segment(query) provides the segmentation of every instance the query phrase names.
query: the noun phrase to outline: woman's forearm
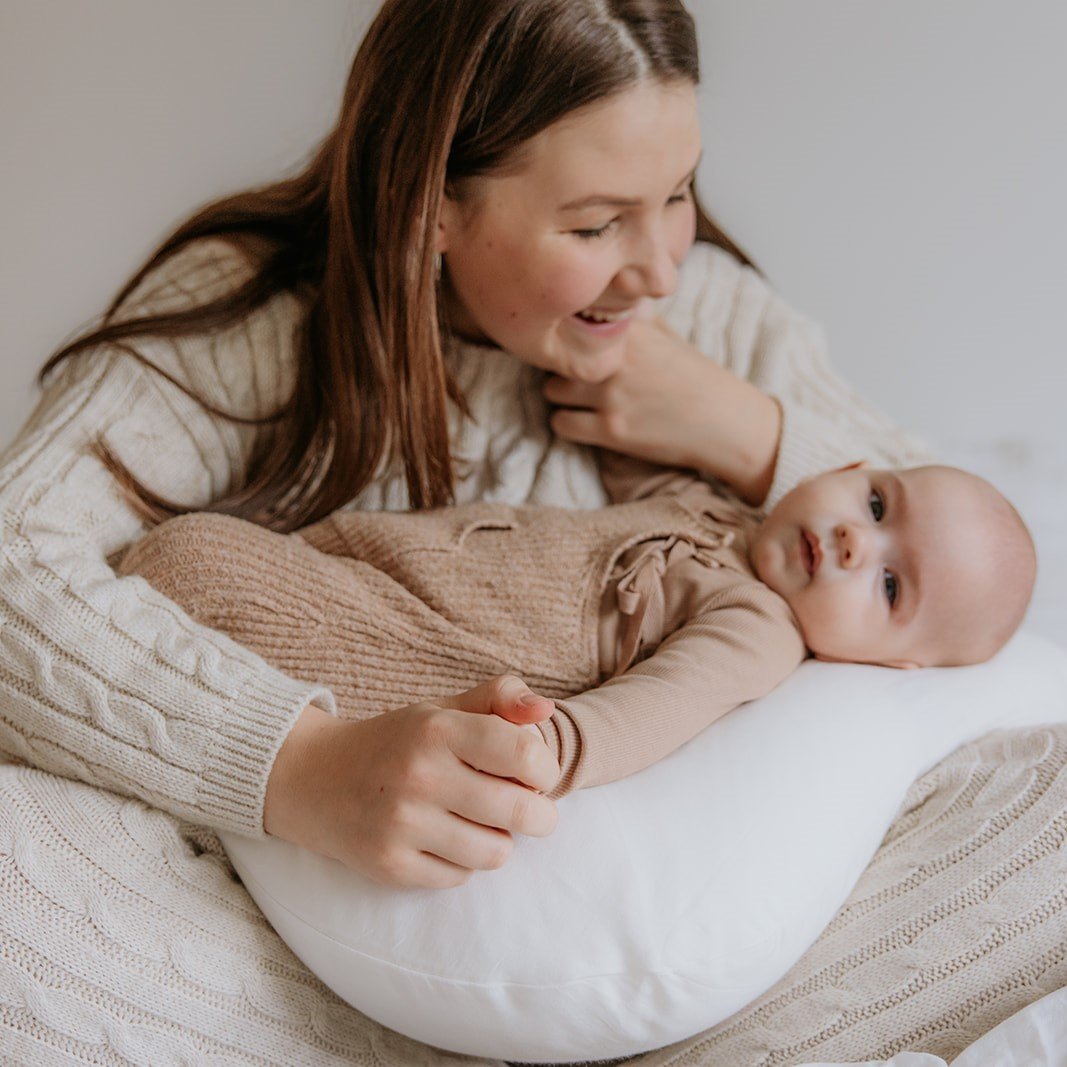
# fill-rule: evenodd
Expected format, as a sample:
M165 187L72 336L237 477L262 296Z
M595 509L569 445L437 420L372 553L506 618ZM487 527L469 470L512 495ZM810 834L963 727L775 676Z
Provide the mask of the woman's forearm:
M717 388L711 395L705 423L707 430L696 466L701 473L729 484L747 503L757 506L764 502L773 480L782 425L782 413L779 403L753 385L713 365L708 366L720 372Z
M635 322L630 328L627 356L616 373L603 381L585 382L550 376L544 384L544 397L557 407L551 417L552 428L559 436L581 443L600 446L664 466L696 470L731 485L747 502L760 505L770 488L775 470L783 416L777 402L755 385L705 355L659 320Z

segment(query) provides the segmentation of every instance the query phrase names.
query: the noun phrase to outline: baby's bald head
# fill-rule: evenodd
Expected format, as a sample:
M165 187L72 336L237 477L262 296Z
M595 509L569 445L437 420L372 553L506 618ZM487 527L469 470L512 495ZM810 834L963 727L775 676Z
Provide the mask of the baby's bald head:
M937 585L945 590L937 632L930 641L938 649L937 664L945 666L979 663L990 658L1005 645L1021 624L1031 599L1036 577L1036 552L1030 532L1016 509L995 487L977 475L950 467L920 468L939 481L949 495L948 504L956 503L956 514L946 513L941 519L943 535L951 541L953 530L965 523L973 528L969 536L962 530L959 537L969 540L971 551L964 559L944 547L935 553L943 572Z

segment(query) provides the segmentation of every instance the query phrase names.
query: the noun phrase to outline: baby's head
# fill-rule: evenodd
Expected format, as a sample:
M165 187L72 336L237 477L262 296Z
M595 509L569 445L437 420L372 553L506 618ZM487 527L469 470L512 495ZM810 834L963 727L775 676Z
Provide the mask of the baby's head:
M983 662L999 650L1019 626L1029 602L1036 574L1036 558L1031 536L1015 509L997 490L978 476L950 467L934 466L898 471L871 470L859 466L825 473L800 484L774 507L753 540L749 556L759 578L790 603L807 645L818 658L899 666L949 666Z

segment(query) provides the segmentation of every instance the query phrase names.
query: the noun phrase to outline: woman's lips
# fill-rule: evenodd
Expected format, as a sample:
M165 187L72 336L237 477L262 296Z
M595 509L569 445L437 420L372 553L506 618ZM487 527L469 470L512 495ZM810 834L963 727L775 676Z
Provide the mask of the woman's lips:
M577 313L579 317L586 321L612 322L630 319L636 310L634 305L624 307L608 308L589 307Z
M584 330L600 336L612 336L623 332L627 329L635 314L635 307L623 309L598 309L592 308L582 312L576 313L571 317Z

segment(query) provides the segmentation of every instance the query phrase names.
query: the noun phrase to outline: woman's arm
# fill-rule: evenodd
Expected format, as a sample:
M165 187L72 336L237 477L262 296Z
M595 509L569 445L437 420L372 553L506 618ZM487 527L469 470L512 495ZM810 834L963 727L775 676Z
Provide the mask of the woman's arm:
M511 852L511 834L545 835L556 827L555 805L540 794L554 787L560 769L538 733L521 727L553 714L552 702L534 696L518 677L493 676L459 633L459 645L443 640L429 608L421 615L387 575L358 560L341 559L313 548L305 536L286 536L230 516L196 513L167 521L139 540L118 564L118 574L147 588L185 613L191 622L229 640L290 676L330 686L338 716L309 705L287 732L266 784L263 819L267 832L337 859L379 881L390 885L444 887L463 883L473 870L499 867ZM427 650L426 659L413 658L412 649Z
M116 578L110 563L145 528L92 448L98 436L150 486L165 495L194 505L206 504L242 475L253 442L251 429L216 417L121 350L106 348L70 359L52 378L35 412L0 464L0 634L0 745L4 752L41 768L140 798L186 819L244 833L261 834L263 793L273 759L295 719L312 700L329 708L333 699L324 687L290 679L225 638L193 624L176 606L135 580ZM284 396L286 367L282 358L291 322L283 302L266 308L251 324L208 341L199 338L177 343L139 342L140 351L223 408L256 415ZM207 299L233 284L242 263L226 246L188 252L147 279L134 299L154 308L188 306L191 299Z
M864 457L876 466L905 467L929 460L929 451L855 394L829 367L821 330L783 303L759 276L716 247L697 244L683 268L678 291L658 309L660 318L633 323L625 365L614 377L593 386L550 377L545 384L545 398L560 406L551 423L559 436L616 450L664 465L691 468L731 485L748 502L769 508L802 478Z
M272 823L299 844L322 845L324 827L365 836L331 843L328 852L370 855L391 833L378 808L363 808L353 771L389 755L373 780L382 797L410 799L426 786L410 769L424 769L428 728L446 788L466 786L473 818L504 794L505 812L496 816L506 830L548 833L555 821L550 802L531 810L531 790L484 775L472 787L463 760L545 786L555 780L551 758L530 768L527 732L492 716L410 713L370 731L344 730L344 742L334 742L333 695L314 680L296 680L215 630L195 622L177 604L135 577L117 577L112 565L146 530L91 447L99 435L148 487L192 506L205 505L242 477L254 442L253 429L216 417L128 355L110 347L70 360L55 374L31 420L0 461L0 751L35 766L138 798L190 821L255 836L262 835L269 779ZM280 296L243 326L210 340L141 341L138 350L223 409L250 416L272 410L290 389L293 301ZM153 308L187 306L233 284L242 262L227 246L214 244L213 255L191 250L145 280L138 297ZM451 850L451 883L500 858L449 834L424 804L419 842L428 849ZM515 687L493 700L515 700ZM501 727L509 740L501 751ZM407 819L411 804L398 807Z

